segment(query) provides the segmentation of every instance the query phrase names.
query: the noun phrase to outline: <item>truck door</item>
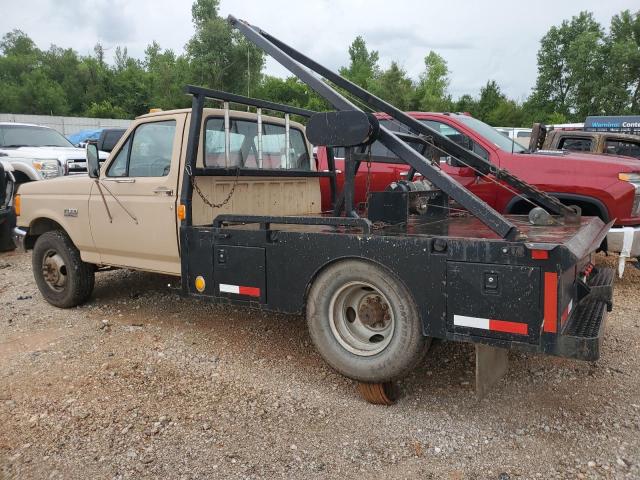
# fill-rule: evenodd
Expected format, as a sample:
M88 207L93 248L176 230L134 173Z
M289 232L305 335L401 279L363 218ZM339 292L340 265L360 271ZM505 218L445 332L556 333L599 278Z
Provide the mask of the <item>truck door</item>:
M138 123L101 170L99 182L92 187L89 209L91 229L94 241L103 263L171 274L180 274L180 262L178 241L176 208L181 147L186 114L173 114L144 119Z
M461 184L490 205L494 206L496 202L496 185L492 181L485 177L477 174L473 169L457 161L443 152L436 152L435 154L440 156L440 160L441 168L447 173L453 177ZM490 154L484 147L457 128L447 123L434 120L422 120L422 122L464 147L470 150L484 158L498 165L498 161L491 159Z

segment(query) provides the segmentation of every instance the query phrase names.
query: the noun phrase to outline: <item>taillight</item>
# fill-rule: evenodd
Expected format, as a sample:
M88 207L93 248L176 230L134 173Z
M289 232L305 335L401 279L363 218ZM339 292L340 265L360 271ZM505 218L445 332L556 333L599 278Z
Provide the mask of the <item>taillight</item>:
M16 216L18 216L20 215L21 205L21 198L20 194L16 194L14 200L14 208Z

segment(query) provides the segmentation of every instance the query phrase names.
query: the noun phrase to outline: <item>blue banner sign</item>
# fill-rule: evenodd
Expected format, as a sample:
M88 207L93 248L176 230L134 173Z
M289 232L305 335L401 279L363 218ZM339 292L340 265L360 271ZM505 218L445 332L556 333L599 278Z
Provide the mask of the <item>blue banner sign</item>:
M584 125L584 131L600 131L626 133L640 135L640 115L629 115L625 116L590 116L586 118Z

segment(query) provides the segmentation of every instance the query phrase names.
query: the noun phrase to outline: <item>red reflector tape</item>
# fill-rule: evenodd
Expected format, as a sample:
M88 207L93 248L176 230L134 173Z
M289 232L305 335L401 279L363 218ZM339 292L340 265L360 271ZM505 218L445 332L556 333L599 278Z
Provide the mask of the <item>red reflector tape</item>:
M219 284L219 291L222 293L228 293L256 297L260 297L260 288L254 287L243 286L224 284Z
M535 260L544 260L549 258L549 252L546 250L531 250L531 258Z
M558 274L554 272L544 272L544 315L543 330L544 332L555 333L557 332L558 298Z
M524 335L528 335L528 324L524 323L507 321L497 320L489 320L489 329L492 331L496 331Z
M256 287L252 287L240 286L239 289L239 294L244 295L256 297L260 297L260 289Z
M526 335L528 334L528 324L519 322L515 322L500 320L490 319L460 315L454 315L454 325L457 326L481 329L499 332Z

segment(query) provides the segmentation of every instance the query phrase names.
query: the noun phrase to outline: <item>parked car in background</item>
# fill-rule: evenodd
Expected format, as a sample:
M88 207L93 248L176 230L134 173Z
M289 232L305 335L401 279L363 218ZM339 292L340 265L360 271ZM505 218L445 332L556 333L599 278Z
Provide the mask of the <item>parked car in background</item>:
M610 252L623 252L623 258L640 256L640 162L631 158L613 155L598 155L564 151L532 153L483 122L466 114L410 112L409 114L468 149L548 193L552 194L566 204L579 206L585 216L597 216L606 222L616 220L608 235L606 247ZM507 188L501 188L494 179L478 175L473 169L434 149L430 155L439 160L444 171L501 213L527 214L533 206L526 199ZM372 158L369 180L369 191L384 190L390 183L407 177L407 166L395 162L395 155L380 143L373 143L371 152ZM366 198L368 169L363 162L355 178L355 202L364 202ZM322 202L324 210L331 209L331 199L328 179L323 179ZM318 170L327 170L327 153L325 147L317 147ZM336 158L336 168L342 172L336 180L341 189L344 181L344 158ZM378 114L380 121L387 128L396 131L400 128L384 114Z
M71 135L67 135L67 139L77 147L84 148L88 142L97 144L99 150L105 152L109 153L114 147L126 130L125 128L100 128L98 129L82 130Z
M14 250L15 246L12 237L12 231L16 223L16 219L13 202L14 202L15 182L12 165L7 161L0 159L0 251Z
M97 129L87 129L81 130L72 134L66 135L66 138L75 146L80 148L84 148L87 142L92 141L97 141L103 129L101 127Z
M69 174L86 173L86 154L84 149L77 148L62 135L54 129L33 124L2 122L0 126L0 155L13 166L15 179L18 185L26 182L53 178ZM109 154L101 152L100 159L105 160Z
M538 127L534 126L535 134L531 139L530 145L531 149L538 147L544 150L563 150L590 153L627 156L640 159L640 136L629 134L610 132L551 130L541 125Z
M100 151L110 153L113 149L122 136L126 132L126 128L104 128L100 133L97 140L97 146Z
M519 144L525 148L529 146L532 129L530 128L501 127L495 127L495 129L507 137L511 139Z

